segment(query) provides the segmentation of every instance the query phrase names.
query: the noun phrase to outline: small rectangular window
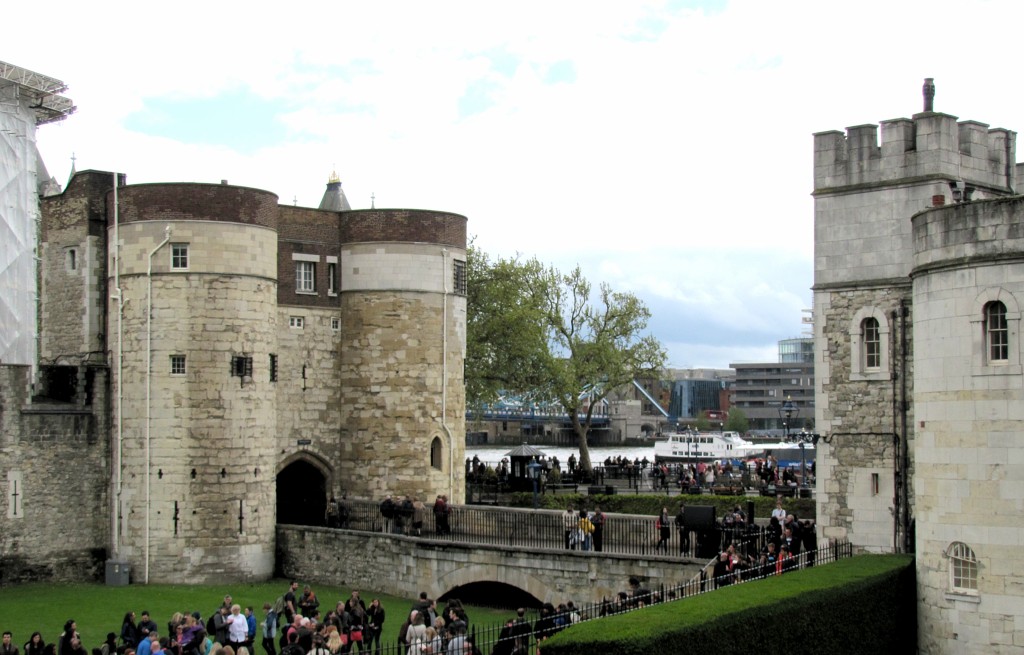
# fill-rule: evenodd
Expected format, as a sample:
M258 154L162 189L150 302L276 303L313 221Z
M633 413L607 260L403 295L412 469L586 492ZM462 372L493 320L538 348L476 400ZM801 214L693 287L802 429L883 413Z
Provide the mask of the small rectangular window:
M181 243L171 244L171 270L187 270L189 265L189 244Z
M461 295L466 295L468 290L467 281L467 273L466 262L461 260L453 260L454 289L454 293Z
M231 375L237 377L252 377L253 369L253 360L252 356L242 355L237 355L232 358L232 368Z
M327 263L328 287L328 293L331 295L336 295L338 290L337 277L337 263Z
M66 251L66 270L69 272L73 272L77 271L77 252L76 248L67 248Z
M170 375L181 376L186 374L186 355L170 355Z
M340 318L336 317L331 317L331 329L336 332L340 330Z
M302 329L304 326L304 317L300 316L289 316L289 324L290 328L298 329Z
M872 495L878 495L880 490L880 478L878 473L871 473L871 491Z
M278 375L278 356L275 354L269 354L269 382L276 382Z
M303 261L296 261L296 291L299 293L316 293L315 276L315 272L316 266L315 262Z

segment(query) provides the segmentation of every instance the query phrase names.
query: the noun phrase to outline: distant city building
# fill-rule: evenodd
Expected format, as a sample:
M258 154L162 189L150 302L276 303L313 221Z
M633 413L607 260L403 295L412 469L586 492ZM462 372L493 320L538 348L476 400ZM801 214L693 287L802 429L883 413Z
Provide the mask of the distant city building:
M725 386L725 382L721 380L693 379L683 379L672 382L672 391L669 412L672 416L679 418L697 418L709 410L722 411L721 392Z
M747 415L750 430L783 434L785 427L780 410L786 399L791 399L797 409L794 416L790 421L790 431L798 431L803 427L813 426L814 412L814 362L788 362L784 363L754 363L732 364L736 371L736 379L732 393L732 407L741 409Z
M813 363L814 359L814 341L812 337L805 338L795 338L778 341L779 363Z

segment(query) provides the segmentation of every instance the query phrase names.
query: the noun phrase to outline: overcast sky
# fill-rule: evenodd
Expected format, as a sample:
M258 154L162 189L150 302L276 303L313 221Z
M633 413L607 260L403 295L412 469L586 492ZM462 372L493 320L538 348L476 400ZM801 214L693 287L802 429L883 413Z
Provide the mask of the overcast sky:
M64 185L75 153L78 169L118 170L132 183L188 181L246 185L275 192L282 202L316 207L332 169L337 171L353 208L388 207L437 209L465 214L477 245L494 256L533 255L566 271L579 263L591 280L638 294L654 312L649 330L667 346L670 367L726 367L731 362L776 361L776 341L802 334L801 310L811 306L813 274L812 134L921 112L922 78L936 78L936 110L1010 129L1024 128L1018 37L1024 12L1022 2L792 1L547 2L124 3L20 3L5 7L0 59L63 80L79 111L65 121L39 128L38 143L50 172Z

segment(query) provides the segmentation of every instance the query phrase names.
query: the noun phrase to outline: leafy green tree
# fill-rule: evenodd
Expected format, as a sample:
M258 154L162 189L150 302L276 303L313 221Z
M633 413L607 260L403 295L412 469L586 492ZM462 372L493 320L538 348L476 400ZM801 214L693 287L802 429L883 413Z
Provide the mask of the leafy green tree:
M694 425L695 429L701 432L706 432L711 429L711 425L710 421L704 413L700 413L696 418Z
M725 424L725 430L730 431L734 431L744 435L749 429L749 421L745 413L739 408L731 408L728 413L728 418Z
M500 393L532 391L544 383L539 373L546 346L546 327L543 314L544 298L533 290L544 269L535 261L522 261L518 258L493 260L471 243L467 253L467 342L465 368L467 406L478 408L484 403L496 400Z
M606 283L601 283L596 299L592 297L590 285L578 267L568 274L562 274L552 268L546 270L541 282L535 290L545 298L544 310L548 331L547 351L541 359L549 393L569 415L576 436L580 454L579 466L587 474L592 468L586 436L591 428L594 411L611 391L662 368L667 355L659 341L651 335L642 336L651 314L642 301L630 293L613 291Z
M500 392L524 393L545 400L557 402L569 416L578 441L580 469L589 474L592 468L586 436L591 428L594 411L611 391L662 368L666 356L661 345L653 336L642 336L651 313L635 295L613 291L603 283L596 295L578 267L566 275L533 259L524 261L519 258L493 260L471 245L467 259L468 274L466 383L468 404L472 407L496 398Z

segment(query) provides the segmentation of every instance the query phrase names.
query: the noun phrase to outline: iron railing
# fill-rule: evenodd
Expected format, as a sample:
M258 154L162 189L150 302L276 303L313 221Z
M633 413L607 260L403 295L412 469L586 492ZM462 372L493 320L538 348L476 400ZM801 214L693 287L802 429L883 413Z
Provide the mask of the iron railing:
M552 510L533 510L507 507L451 506L448 514L435 514L430 507L421 512L422 524L417 527L414 514L397 508L393 517L384 517L378 503L367 501L346 501L340 528L365 532L381 532L425 539L536 550L541 549L593 551L619 555L666 556L709 559L733 542L744 555L749 549L759 553L769 537L768 529L755 525L725 528L717 526L679 529L671 514L667 539L662 541L656 517L608 513L601 534L583 535L579 529L580 515ZM809 546L815 544L813 535L804 542Z
M596 620L612 615L633 611L654 604L682 601L730 585L758 581L803 568L830 563L853 554L852 544L844 541L830 543L786 560L779 566L767 566L737 567L716 579L712 574L714 562L709 563L702 573L689 582L669 587L662 585L655 589L635 588L598 601L575 606L570 603L558 606L554 611L528 612L521 620L514 616L504 623L485 626L469 624L466 637L483 653L532 653L546 638L575 623ZM389 625L395 633L382 635L382 641L373 650L382 655L430 655L447 652L449 635L443 635L433 644L406 644L397 639L397 630ZM407 615L397 612L398 618L405 619ZM440 650L433 649L439 644Z

